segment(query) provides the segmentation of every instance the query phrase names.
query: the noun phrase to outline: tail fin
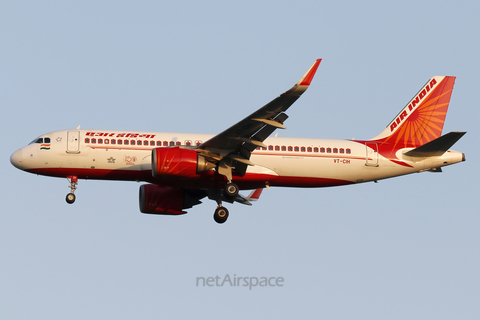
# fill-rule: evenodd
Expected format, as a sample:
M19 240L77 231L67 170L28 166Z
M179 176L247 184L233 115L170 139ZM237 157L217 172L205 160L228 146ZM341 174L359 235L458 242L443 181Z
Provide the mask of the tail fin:
M448 108L451 95L456 77L444 76L435 76L429 80L426 84L414 97L386 128L382 133L372 139L382 145L388 144L392 147L391 151L403 148L415 148L440 137L442 132L444 123Z

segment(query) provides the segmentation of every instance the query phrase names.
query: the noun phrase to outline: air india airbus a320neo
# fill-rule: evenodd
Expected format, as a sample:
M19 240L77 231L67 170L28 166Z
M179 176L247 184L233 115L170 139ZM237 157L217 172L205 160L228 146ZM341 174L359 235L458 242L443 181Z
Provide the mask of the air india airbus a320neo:
M368 140L339 140L327 139L283 138L271 136L277 128L285 129L286 111L308 88L320 63L320 58L293 87L247 117L217 135L181 133L116 131L110 130L67 130L50 132L42 135L12 154L11 163L21 170L40 175L68 178L71 190L65 199L69 204L74 202L78 179L144 181L139 193L140 212L151 214L180 215L187 209L201 203L201 199L206 197L217 202L214 218L217 223L224 223L228 217L228 210L221 204L237 202L248 205L258 199L264 187L327 187L363 183L417 172L428 171L441 172L441 167L465 161L464 154L450 149L466 132L452 132L441 135L455 79L449 76L436 76L430 79L378 136ZM239 195L239 190L252 190L248 196Z

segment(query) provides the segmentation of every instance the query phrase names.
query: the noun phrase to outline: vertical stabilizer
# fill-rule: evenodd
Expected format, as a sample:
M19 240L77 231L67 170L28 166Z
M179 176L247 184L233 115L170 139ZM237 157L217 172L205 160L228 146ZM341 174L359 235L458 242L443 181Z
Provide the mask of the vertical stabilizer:
M416 148L441 136L445 119L447 112L451 95L456 77L446 76L435 76L429 80L426 84L414 97L386 128L385 130L376 137L372 139L382 145L388 144L392 149L391 151L397 150L403 148Z

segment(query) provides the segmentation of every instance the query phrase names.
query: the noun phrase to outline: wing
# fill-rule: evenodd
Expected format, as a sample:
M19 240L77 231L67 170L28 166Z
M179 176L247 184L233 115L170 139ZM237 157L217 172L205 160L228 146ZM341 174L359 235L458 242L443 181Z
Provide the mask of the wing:
M248 165L254 165L249 159L252 151L257 147L266 147L262 142L278 128L286 129L283 124L288 117L284 112L307 90L314 76L322 59L318 59L294 86L252 114L221 133L217 135L200 145L198 149L208 161L217 164L218 173L226 176L229 181L233 178L231 171L234 170L243 177L245 173Z

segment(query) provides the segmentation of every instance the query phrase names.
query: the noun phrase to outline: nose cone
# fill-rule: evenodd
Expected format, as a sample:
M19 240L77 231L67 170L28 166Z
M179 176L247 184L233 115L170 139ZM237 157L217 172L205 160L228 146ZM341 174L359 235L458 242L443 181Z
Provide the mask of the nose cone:
M23 150L21 149L19 149L12 154L10 158L10 163L11 161L12 165L19 169L23 170L24 169L24 165L22 164L23 158Z

